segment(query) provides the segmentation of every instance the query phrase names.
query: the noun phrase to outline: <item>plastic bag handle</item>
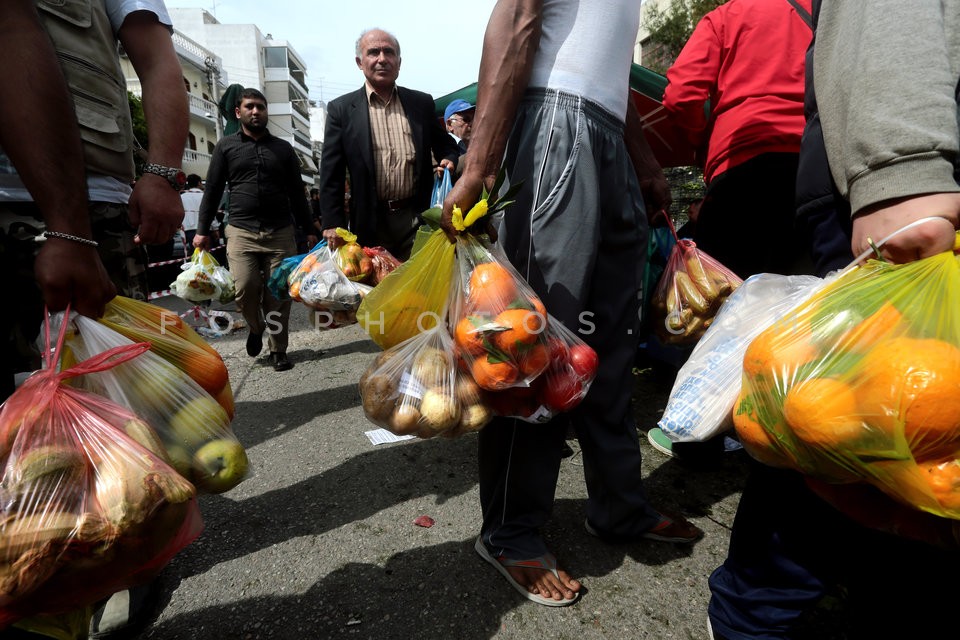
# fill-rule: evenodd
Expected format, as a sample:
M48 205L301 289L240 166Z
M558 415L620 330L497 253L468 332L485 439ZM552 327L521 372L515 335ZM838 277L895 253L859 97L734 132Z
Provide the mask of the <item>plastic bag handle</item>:
M875 244L874 246L864 251L851 262L844 270L854 267L874 253L876 248L880 248L887 242L904 231L908 230L926 222L945 219L938 216L931 216L916 220L894 231Z
M431 201L431 207L442 207L445 198L452 188L452 184L449 169L444 166L442 177L435 175Z
M126 345L117 346L85 360L64 371L57 373L55 378L62 380L86 374L104 371L137 357L151 348L149 341ZM44 349L43 360L45 369L52 370L56 362L60 359L69 324L70 308L69 302L63 312L63 316L56 342L55 350L51 350L50 319L50 311L45 305L44 336Z

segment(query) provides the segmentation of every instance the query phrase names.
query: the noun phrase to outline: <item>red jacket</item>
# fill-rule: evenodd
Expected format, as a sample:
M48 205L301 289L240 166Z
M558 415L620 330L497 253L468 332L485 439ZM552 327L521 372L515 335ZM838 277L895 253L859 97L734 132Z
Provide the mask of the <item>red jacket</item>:
M664 106L674 124L694 148L705 152L704 177L708 185L715 176L762 153L771 152L798 152L804 124L804 59L813 34L810 27L787 0L732 0L704 16L667 74L668 84L665 91ZM811 0L799 0L809 14ZM710 104L709 120L705 114L705 105Z

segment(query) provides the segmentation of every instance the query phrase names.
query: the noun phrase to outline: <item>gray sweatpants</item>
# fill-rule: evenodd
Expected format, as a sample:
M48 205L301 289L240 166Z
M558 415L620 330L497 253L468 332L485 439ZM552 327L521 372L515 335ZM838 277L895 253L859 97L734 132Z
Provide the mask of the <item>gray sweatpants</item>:
M608 534L633 537L658 523L658 514L647 502L641 479L641 453L630 405L634 379L631 372L638 344L640 324L639 305L646 252L647 224L641 193L623 139L623 123L597 105L574 95L531 89L522 102L504 159L509 180L524 182L515 204L506 210L500 223L500 241L511 261L545 303L549 312L593 347L600 357L599 371L589 393L578 408L541 426L502 418L486 426L479 434L480 496L483 513L482 536L492 553L515 559L531 559L547 552L539 531L551 514L565 435L571 421L581 447L588 495L587 518L596 529Z

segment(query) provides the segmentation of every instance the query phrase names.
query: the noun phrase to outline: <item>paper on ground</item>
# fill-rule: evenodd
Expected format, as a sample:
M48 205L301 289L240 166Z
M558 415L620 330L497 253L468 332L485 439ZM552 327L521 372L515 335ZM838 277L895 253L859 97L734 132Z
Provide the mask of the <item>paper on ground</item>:
M414 438L414 435L396 435L382 428L381 429L373 430L365 432L365 434L371 442L374 445L397 442Z

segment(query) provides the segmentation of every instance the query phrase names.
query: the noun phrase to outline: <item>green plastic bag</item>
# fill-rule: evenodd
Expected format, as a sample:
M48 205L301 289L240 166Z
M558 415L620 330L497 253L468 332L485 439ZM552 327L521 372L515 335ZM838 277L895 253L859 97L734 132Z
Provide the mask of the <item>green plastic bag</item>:
M393 271L364 298L357 312L357 322L380 347L387 349L431 328L441 321L454 272L455 245L450 243L443 231L437 229L426 239L416 254Z

